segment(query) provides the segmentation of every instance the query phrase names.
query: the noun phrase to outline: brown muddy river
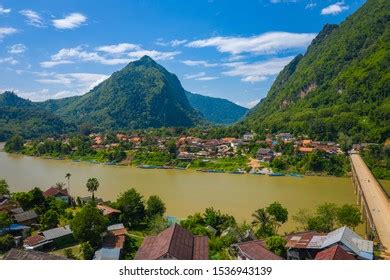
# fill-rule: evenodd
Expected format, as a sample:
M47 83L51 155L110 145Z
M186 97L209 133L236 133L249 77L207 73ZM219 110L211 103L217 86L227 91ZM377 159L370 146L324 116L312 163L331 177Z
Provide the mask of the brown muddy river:
M42 159L0 152L0 178L5 178L9 184L12 191L27 191L36 186L44 190L57 182L65 182L65 173L71 173L71 195L76 196L88 196L85 185L88 178L93 177L99 178L100 186L95 196L112 201L122 192L133 187L145 197L155 194L161 197L167 206L167 214L182 218L197 211L201 211L210 206L235 216L237 220L252 222L251 215L255 209L267 206L274 201L278 201L288 208L291 217L298 209L303 208L311 209L324 202L333 202L338 204L349 203L355 203L356 199L350 178L320 177L306 177L302 178L288 177L274 177L254 175L208 174L188 170L146 170L137 168L101 165L86 163L79 163L71 161ZM291 219L282 229L291 230L296 227Z

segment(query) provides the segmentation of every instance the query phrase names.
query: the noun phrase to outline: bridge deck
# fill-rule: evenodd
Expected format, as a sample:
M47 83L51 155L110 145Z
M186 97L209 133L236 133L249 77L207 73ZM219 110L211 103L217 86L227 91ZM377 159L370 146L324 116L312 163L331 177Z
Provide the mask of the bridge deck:
M361 186L361 190L367 203L369 210L376 228L377 233L382 244L385 248L387 252L390 252L390 203L385 195L376 179L362 159L359 154L351 154L351 161L356 171L356 174Z

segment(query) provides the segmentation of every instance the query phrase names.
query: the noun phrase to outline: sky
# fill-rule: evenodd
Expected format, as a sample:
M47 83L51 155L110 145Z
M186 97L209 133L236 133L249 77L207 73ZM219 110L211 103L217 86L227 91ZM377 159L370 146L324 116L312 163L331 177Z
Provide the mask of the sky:
M253 107L260 99L265 97L274 80L283 67L297 55L304 52L311 41L321 30L326 23L339 23L363 5L366 0L240 0L196 0L191 1L171 0L145 0L119 1L74 0L0 1L0 92L10 89L21 97L36 101L84 94L130 62L148 55L177 76L186 90L208 96L225 98L246 107Z

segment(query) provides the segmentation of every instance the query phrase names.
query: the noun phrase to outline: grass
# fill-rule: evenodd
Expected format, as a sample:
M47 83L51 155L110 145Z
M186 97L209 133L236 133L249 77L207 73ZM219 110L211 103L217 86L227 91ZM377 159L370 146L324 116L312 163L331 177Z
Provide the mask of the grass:
M73 255L78 259L83 259L81 255L80 244L73 244L70 246L66 247L56 250L52 251L51 253L56 255L66 257L66 250L69 249L70 249Z

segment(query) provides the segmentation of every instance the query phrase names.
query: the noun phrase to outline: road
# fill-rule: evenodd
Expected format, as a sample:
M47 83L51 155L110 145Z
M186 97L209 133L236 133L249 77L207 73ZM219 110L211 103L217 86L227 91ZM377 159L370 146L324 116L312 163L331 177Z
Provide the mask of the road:
M379 238L387 253L390 253L390 203L380 186L376 179L371 172L367 166L364 162L360 155L356 154L351 154L351 161L356 171L359 182L360 180L361 189L368 205L369 210L373 219Z

